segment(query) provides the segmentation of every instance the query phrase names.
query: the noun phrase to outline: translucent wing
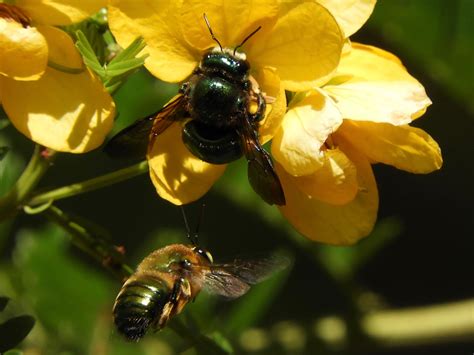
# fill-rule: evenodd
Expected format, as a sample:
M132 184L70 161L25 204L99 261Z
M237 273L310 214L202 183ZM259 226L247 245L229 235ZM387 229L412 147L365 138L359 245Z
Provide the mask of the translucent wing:
M161 109L151 115L141 119L121 131L110 140L103 150L110 156L116 158L141 159L145 157L149 143L151 138L155 137L160 134L174 122L186 117L186 112L184 108L184 96L180 94L176 96Z
M261 282L275 273L285 268L289 265L289 260L283 257L272 256L253 260L236 259L232 262L221 264L214 264L210 265L208 270L203 274L203 285L204 289L211 293L220 295L229 298L236 298L241 296L249 290L251 285Z
M285 205L286 202L283 190L279 179L274 169L270 155L265 151L258 141L257 130L253 128L247 117L243 121L243 126L241 132L244 152L248 162L248 179L252 187L263 200L269 204Z

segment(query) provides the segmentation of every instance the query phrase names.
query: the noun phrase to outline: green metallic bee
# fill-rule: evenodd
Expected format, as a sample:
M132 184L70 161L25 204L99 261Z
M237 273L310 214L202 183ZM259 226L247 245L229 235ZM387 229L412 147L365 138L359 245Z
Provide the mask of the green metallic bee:
M248 162L248 178L253 189L269 204L285 205L284 193L270 156L259 143L258 134L259 123L264 117L266 102L264 97L250 77L250 65L244 54L237 51L260 27L246 37L240 45L233 49L223 48L214 35L207 19L204 14L205 20L212 37L220 46L206 52L191 76L181 87L178 95L159 111L139 121L120 132L108 143L105 149L111 156L136 158L145 155L148 147L153 145L155 138L164 131L174 122L191 118L184 126L182 132L183 142L192 154L204 161L214 164L222 164L231 162L245 155ZM257 111L251 114L250 106L256 103Z
M213 264L213 258L209 252L195 245L172 244L163 248L156 250L146 257L139 265L135 273L126 280L117 296L113 309L114 321L118 331L130 341L137 341L144 336L149 328L159 330L165 326L170 318L181 312L187 303L195 298L199 293L203 289L210 293L220 295L230 299L239 297L246 293L252 285L261 281L287 266L288 262L285 258L270 257L253 260L236 259L228 263Z

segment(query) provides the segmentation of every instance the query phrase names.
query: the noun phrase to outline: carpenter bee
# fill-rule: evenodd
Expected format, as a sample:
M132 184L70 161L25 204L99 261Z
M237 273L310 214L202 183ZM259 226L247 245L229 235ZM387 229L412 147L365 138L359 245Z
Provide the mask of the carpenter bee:
M204 161L214 164L226 164L245 155L248 162L248 179L254 190L269 204L285 205L284 193L270 156L259 143L258 130L259 123L264 117L266 106L265 98L254 81L249 77L250 65L244 54L236 51L261 28L259 27L244 39L235 49L223 48L213 33L206 15L203 16L213 39L219 46L206 52L188 80L182 84L178 95L157 112L138 121L120 132L110 140L105 149L109 155L119 157L142 157L146 154L147 148L152 146L156 137L169 127L174 122L189 119L185 124L182 131L183 142L192 154ZM251 112L252 103L257 107L255 112Z
M282 257L273 256L252 260L238 259L225 263L214 263L210 253L197 245L197 233L193 239L187 234L193 245L173 244L154 251L145 258L138 266L136 271L126 280L118 294L113 307L114 322L119 332L130 341L138 341L151 328L157 331L164 327L172 316L180 313L188 302L195 299L199 292L203 289L212 294L220 295L230 299L239 297L246 293L252 285L262 281L272 274L285 268L288 264L288 260Z

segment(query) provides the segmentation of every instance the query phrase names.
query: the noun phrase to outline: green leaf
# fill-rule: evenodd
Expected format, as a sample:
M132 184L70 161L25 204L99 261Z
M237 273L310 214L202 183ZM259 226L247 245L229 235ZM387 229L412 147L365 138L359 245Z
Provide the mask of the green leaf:
M113 77L117 76L122 75L130 71L138 68L144 64L144 59L145 58L142 57L138 58L133 58L118 62L116 62L107 66L106 72L108 76Z
M436 1L385 1L377 5L373 15L367 23L367 28L382 36L384 41L397 49L396 53L402 60L418 66L433 79L444 86L444 91L458 100L463 100L465 105L474 113L474 103L471 96L474 91L474 72L472 68L474 53L474 47L472 43L472 34L474 30L474 23L472 19L474 12L474 2L470 0L459 0L451 2L447 7L445 1L440 0ZM431 31L426 31L427 27Z
M98 75L102 77L106 74L104 69L98 60L96 55L94 51L86 37L82 31L78 30L76 33L77 39L76 46L79 51L83 57L85 64L98 74Z
M9 151L9 147L5 146L1 146L0 149L0 161L2 161L5 157Z
M134 58L146 47L146 43L144 41L142 37L138 37L126 48L118 54L115 58L110 61L109 66L109 67L119 62L127 61L128 60ZM139 57L143 59L145 58L143 57Z
M120 80L114 80L112 81L108 81L105 83L104 84L107 91L112 94L117 90L118 90L122 83L122 81Z
M208 336L201 336L198 341L196 345L196 349L199 354L213 354L217 355L226 354L233 354L234 352L230 344L227 339L223 338L222 336L217 339L215 337L215 332L214 335L210 337Z
M10 299L7 297L0 297L0 312L4 310L8 303Z
M191 345L195 347L198 354L214 354L219 355L228 354L232 354L233 352L229 342L222 336L217 335L208 335L202 334L199 330L187 325L179 318L175 318L169 323L168 327L185 339L189 340Z
M319 247L318 252L319 259L329 272L338 279L349 279L379 251L388 245L388 243L401 233L402 225L399 219L393 217L381 220L377 223L371 235L364 239L354 246L346 247L323 245Z
M0 325L0 352L4 352L14 347L20 343L29 333L33 327L35 323L35 319L33 317L26 315L22 315L10 319L1 324Z
M11 349L13 350L10 350L4 353L4 355L23 355L23 352L21 350L15 349Z
M56 226L49 226L20 232L14 254L16 270L14 277L27 291L25 295L26 301L34 307L35 313L45 332L50 336L54 336L57 342L70 349L75 349L74 353L86 353L91 341L98 315L104 312L110 312L112 302L114 298L113 292L117 285L107 278L105 272L101 274L72 257L68 251L70 245L68 236Z
M7 119L0 119L0 130L1 130L9 126L10 125L10 121ZM0 108L0 112L2 111Z
M25 159L21 156L12 150L0 160L0 196L4 195L14 184L20 175L25 165ZM0 145L3 147L10 146L12 145L11 141L0 136Z
M232 346L228 339L221 333L217 331L209 335L209 339L210 337L214 342L215 343L219 345L221 349L230 354L232 354L234 351Z

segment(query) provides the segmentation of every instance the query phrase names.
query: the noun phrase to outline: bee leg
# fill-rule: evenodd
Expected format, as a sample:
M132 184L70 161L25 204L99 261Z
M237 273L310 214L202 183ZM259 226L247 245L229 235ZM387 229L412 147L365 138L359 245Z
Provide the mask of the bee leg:
M191 290L189 282L183 278L180 278L175 284L171 293L168 301L164 306L160 316L155 327L156 330L160 330L166 325L170 318L176 314L180 313L183 308L189 301L191 297Z
M259 92L254 94L257 96L257 106L258 104L257 110L255 113L250 115L250 120L252 123L261 121L264 118L265 114L266 106L266 102L264 96Z
M190 86L188 82L186 82L182 84L179 90L179 93L183 94L187 94L188 90L189 90L189 86Z

